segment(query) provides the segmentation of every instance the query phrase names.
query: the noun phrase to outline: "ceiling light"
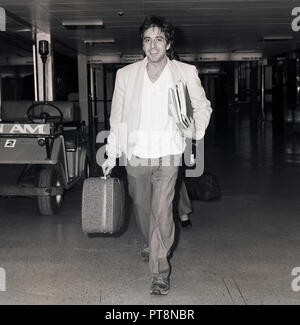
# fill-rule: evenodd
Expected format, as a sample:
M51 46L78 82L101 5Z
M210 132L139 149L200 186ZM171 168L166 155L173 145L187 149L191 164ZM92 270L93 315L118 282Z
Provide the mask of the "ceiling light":
M264 41L285 41L292 40L293 38L293 36L265 36L261 39Z
M27 32L31 32L33 31L29 28L23 28L21 29L17 29L12 32L14 32L18 33Z
M115 39L111 38L109 39L88 39L82 40L85 42L83 43L90 44L113 44L115 43Z
M252 49L236 49L232 50L232 53L257 53L258 50Z
M62 25L67 29L93 29L102 28L104 27L103 22L101 19L79 19L75 20L66 20L62 21Z

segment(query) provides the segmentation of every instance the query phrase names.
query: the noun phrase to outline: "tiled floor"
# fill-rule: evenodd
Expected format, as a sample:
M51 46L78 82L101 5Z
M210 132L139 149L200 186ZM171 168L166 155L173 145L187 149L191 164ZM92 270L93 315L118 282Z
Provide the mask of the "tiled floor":
M0 265L6 272L6 291L0 291L0 304L120 304L161 304L165 305L174 304L300 304L300 291L292 291L292 281L300 283L291 273L293 268L300 267L300 135L293 132L292 127L287 127L283 135L277 135L270 121L250 123L247 112L239 111L218 120L217 111L211 122L205 141L205 168L219 177L222 190L222 200L209 202L193 201L192 229L179 229L179 240L172 259L171 291L167 296L159 297L149 295L149 276L147 264L141 261L139 254L139 237L135 222L131 220L125 232L120 237L88 237L81 231L81 190L79 186L67 193L61 213L53 217L38 217L34 202L25 198L0 199Z

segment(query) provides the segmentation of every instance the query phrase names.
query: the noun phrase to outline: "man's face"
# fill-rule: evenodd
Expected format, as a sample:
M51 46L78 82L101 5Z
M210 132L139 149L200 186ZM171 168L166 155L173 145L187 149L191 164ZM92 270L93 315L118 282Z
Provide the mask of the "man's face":
M144 32L143 41L143 49L147 57L150 62L154 62L156 63L162 61L166 56L166 51L170 48L170 44L167 44L165 36L161 29L157 27L150 27Z

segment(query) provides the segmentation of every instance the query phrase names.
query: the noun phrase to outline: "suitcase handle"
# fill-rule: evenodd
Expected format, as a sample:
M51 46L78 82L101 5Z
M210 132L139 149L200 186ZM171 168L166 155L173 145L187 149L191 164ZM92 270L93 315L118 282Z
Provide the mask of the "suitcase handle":
M110 178L110 174L107 175L103 176L102 176L99 178L106 180L109 178Z

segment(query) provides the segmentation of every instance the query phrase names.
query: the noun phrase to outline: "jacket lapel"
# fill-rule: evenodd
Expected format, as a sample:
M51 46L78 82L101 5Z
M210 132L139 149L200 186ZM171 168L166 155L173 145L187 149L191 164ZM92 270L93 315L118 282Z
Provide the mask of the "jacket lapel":
M129 80L128 86L128 90L130 94L129 99L126 105L126 112L125 121L127 125L127 142L128 158L130 159L134 149L134 144L136 141L136 131L138 131L140 123L141 115L142 100L142 96L144 77L147 62L147 58L146 58L140 62L139 66L135 69L135 73L130 76L131 80Z
M176 64L175 60L170 60L168 57L167 61L168 59L167 63L172 76L172 83L173 83L172 87L174 88L177 83L179 83L179 81L184 81Z
M135 107L136 107L139 112L142 104L142 94L144 78L145 71L147 62L147 58L146 58L142 60L140 65L136 71L136 73L134 85L132 89L132 96L131 100Z

